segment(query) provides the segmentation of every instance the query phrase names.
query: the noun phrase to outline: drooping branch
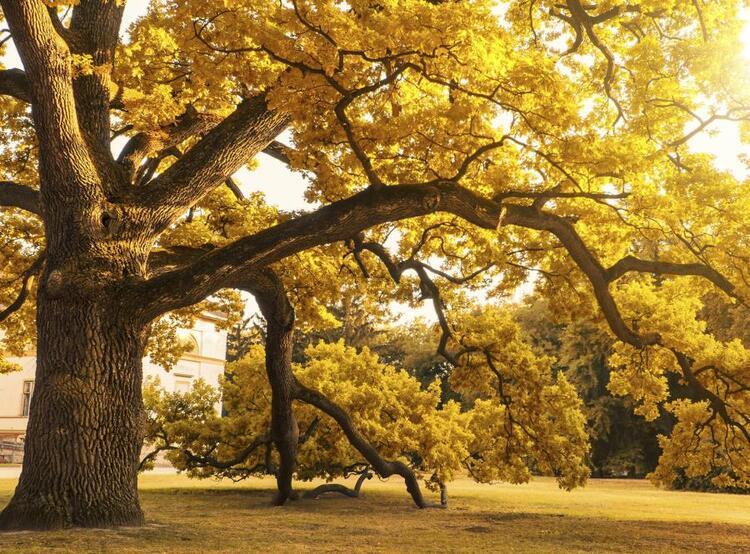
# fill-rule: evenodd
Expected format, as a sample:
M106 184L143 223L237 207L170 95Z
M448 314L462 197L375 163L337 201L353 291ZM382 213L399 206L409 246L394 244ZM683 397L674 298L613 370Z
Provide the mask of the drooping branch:
M285 222L222 248L213 249L195 258L186 266L164 273L136 286L138 292L130 292L131 296L151 298L161 306L179 306L194 302L223 286L231 286L239 274L250 271L311 247L355 236L363 229L382 223L440 211L454 214L482 228L495 229L506 224L551 233L557 238L590 282L599 305L612 331L620 340L637 348L661 344L657 334L640 335L626 324L609 289L610 284L629 271L697 276L711 281L726 292L734 291L726 278L704 265L642 260L629 256L606 269L576 231L574 222L563 216L544 211L539 202L529 205L497 203L481 197L453 183L442 183L434 185L404 185L396 187L370 188L357 195ZM295 398L312 404L331 416L341 425L350 441L380 474L382 469L401 474L410 483L408 468L389 466L389 462L375 458L369 444L351 425L351 421L342 409L316 393L297 384ZM369 244L366 249L360 240L359 250L367 250L378 256L396 281L407 268L418 272L424 291L429 289L429 268L419 264L396 262L381 245ZM437 300L440 307L439 294L430 297Z
M164 172L138 191L137 202L152 211L155 232L162 230L214 188L220 185L257 154L261 152L285 129L289 122L289 116L285 113L268 109L264 96L260 95L242 101L234 112L213 128L194 146Z
M446 182L426 185L401 185L366 190L344 200L327 205L315 211L289 220L209 252L187 266L158 275L149 280L131 285L126 292L134 297L143 298L144 306L141 316L150 319L170 310L195 303L230 283L234 276L251 269L264 266L309 248L351 238L363 230L384 223L440 212L451 213L481 228L494 229L502 225L512 225L551 233L561 242L578 267L587 277L604 315L614 334L623 341L639 348L659 341L656 335L639 336L625 323L608 288L623 268L633 271L660 269L650 263L640 266L627 262L611 273L602 264L577 233L574 224L564 217L531 206L492 202L454 183ZM670 264L664 267L666 273L707 277L711 273L690 264Z
M282 282L270 268L252 274L248 274L233 285L253 293L268 324L266 342L266 367L272 390L272 436L281 457L281 464L277 471L278 494L274 500L274 504L283 504L292 494L291 478L295 468L297 447L300 441L296 422L291 409L291 400L300 400L316 407L334 419L342 429L350 442L383 478L397 473L405 479L409 492L419 508L428 506L422 497L417 478L412 470L401 462L384 460L377 451L357 429L345 410L318 392L304 386L294 376L291 366L293 339L294 311L288 299ZM362 482L356 487L357 495Z
M9 207L18 208L37 215L41 215L39 199L39 192L25 185L7 181L0 181L0 207Z
M382 244L366 241L360 236L356 236L351 242L353 253L366 278L369 274L360 254L363 251L368 251L375 255L384 265L395 283L400 283L402 275L407 271L412 271L417 274L422 300L431 300L441 331L437 353L442 356L453 365L457 365L459 357L468 351L464 350L457 353L451 353L448 349L448 342L453 333L445 312L445 306L439 288L430 276L430 272L439 275L454 284L463 284L475 278L485 271L491 268L494 264L481 268L467 276L457 277L435 269L415 258L420 248L415 248L408 259L399 261L394 258ZM427 239L424 234L419 244L423 244Z
M735 419L730 412L728 402L709 389L701 383L694 371L693 362L690 357L674 348L670 348L675 357L682 372L683 377L689 387L698 399L707 401L713 413L717 414L729 428L739 431L745 440L750 444L750 414L739 412L743 416L744 422L740 422Z
M158 275L147 281L133 284L130 289L142 299L144 306L142 317L150 319L175 308L193 304L230 283L235 276L250 269L264 266L311 247L347 239L362 230L381 223L423 215L448 208L487 228L495 228L498 210L496 205L463 189L447 185L407 185L366 190L347 199L330 204L315 211L289 220L250 236L240 239L225 247L212 250L188 266Z
M430 507L423 497L419 485L417 477L411 469L402 462L385 460L371 443L358 430L345 410L319 392L305 386L297 381L295 397L300 400L317 408L334 419L340 427L353 447L357 449L360 453L381 477L386 478L395 474L401 476L406 483L407 490L410 494L415 504L420 508Z

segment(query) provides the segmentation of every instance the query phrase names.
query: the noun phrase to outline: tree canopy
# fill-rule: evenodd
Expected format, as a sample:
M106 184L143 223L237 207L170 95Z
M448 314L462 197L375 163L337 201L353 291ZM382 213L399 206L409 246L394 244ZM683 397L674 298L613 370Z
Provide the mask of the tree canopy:
M490 427L507 421L510 405L523 419L546 386L546 362L535 360L501 313L487 309L524 286L547 302L560 322L585 320L614 336L610 390L633 398L641 415L652 419L665 409L679 421L663 439L659 479L668 483L679 470L690 476L712 473L720 483L750 487L750 354L739 338L713 335L704 316L705 298L720 292L720 305L743 305L748 296L748 201L745 182L716 168L712 156L690 149L691 140L721 121L735 122L747 134L749 76L739 49L740 3L650 0L636 3L524 0L237 1L225 2L152 0L146 14L120 35L123 0L0 0L7 31L1 48L14 44L24 67L0 70L2 267L0 301L5 350L19 352L37 343L40 362L27 452L34 461L0 523L40 509L50 525L142 521L131 479L140 421L140 362L154 322L174 311L199 309L199 302L235 302L225 289L254 293L267 322L266 369L272 392L271 437L279 453L280 502L288 496L299 437L291 400L311 403L345 427L345 409L295 375L290 361L296 315L299 325L336 326L336 317L325 307L358 287L367 287L369 308L382 311L387 300L431 301L438 319L437 350L453 368L451 382L457 391L474 390ZM43 441L45 426L57 421L85 443L104 449L92 428L94 420L119 428L121 468L81 465L63 493L47 494L57 481L40 479L59 456ZM289 213L268 206L261 195L245 197L232 176L259 155L272 155L307 176L310 211ZM130 508L114 506L86 481L112 469ZM404 475L413 497L419 497L411 470L358 444L378 473ZM551 436L575 421L538 422L536 432ZM549 404L574 402L559 379ZM46 500L69 495L77 501Z

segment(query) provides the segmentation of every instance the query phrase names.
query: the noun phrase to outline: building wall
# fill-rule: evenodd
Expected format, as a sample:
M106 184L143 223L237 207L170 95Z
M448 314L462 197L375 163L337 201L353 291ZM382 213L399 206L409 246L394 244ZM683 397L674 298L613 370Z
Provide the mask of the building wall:
M192 329L179 331L183 339L192 341L195 346L192 352L185 354L170 372L152 362L148 357L144 361L144 381L149 378L158 378L161 386L171 392L184 392L190 389L194 381L200 378L216 388L219 384L219 378L223 374L226 356L226 331L217 330L215 325L222 317L206 314L197 321ZM36 359L33 355L20 358L7 358L23 367L21 371L0 375L0 461L18 461L16 456L10 452L14 450L9 443L22 441L28 421L28 416L24 414L24 387L34 382ZM218 404L217 411L221 411Z

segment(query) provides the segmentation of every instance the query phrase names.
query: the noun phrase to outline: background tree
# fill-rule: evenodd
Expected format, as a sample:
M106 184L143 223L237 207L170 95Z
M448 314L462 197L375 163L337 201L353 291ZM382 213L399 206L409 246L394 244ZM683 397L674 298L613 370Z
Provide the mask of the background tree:
M550 358L537 358L514 337L510 349L501 344L492 345L493 375L484 375L473 366L462 368L467 377L457 374L469 409L462 411L457 401L442 402L439 380L425 387L406 372L384 364L365 347L359 352L341 342L310 346L305 350L306 363L294 365L294 373L303 385L318 391L348 416L345 422L322 416L314 405L296 404L295 416L301 430L295 468L298 479L324 478L328 480L379 469L377 464L400 464L422 477L429 488L443 487L463 468L481 483L500 480L527 482L532 470L556 476L561 486L569 489L584 483L589 471L585 463L587 448L580 405L573 389L560 376L556 382L551 378ZM256 345L244 359L231 365L222 387L224 417L217 416L215 404L219 396L201 383L186 395L165 392L154 386L148 388L146 405L150 423L147 439L152 448L142 467L163 450L174 465L197 477L219 476L237 479L266 474L277 474L280 462L272 444L270 395L264 369L265 354ZM501 333L519 333L512 321L494 318L496 334L484 340L491 341ZM380 461L370 459L375 444ZM416 504L426 504L422 497L415 497Z

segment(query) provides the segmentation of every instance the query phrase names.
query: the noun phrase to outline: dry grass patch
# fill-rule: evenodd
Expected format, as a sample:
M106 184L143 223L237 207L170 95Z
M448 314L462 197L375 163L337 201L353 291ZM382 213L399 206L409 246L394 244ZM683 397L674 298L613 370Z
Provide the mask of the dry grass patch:
M150 524L143 528L104 530L77 530L43 533L8 533L0 536L0 552L205 552L273 551L294 552L317 551L346 552L472 552L487 551L520 552L669 552L673 551L750 552L750 497L729 495L665 492L639 481L593 481L586 489L567 493L560 491L552 480L540 479L526 486L482 486L463 479L451 486L451 507L447 510L418 510L411 505L400 481L366 483L362 499L332 497L295 502L281 508L269 506L273 481L261 480L238 484L188 480L181 476L147 475L141 480L142 500ZM14 480L0 480L0 501L7 502L14 486Z

